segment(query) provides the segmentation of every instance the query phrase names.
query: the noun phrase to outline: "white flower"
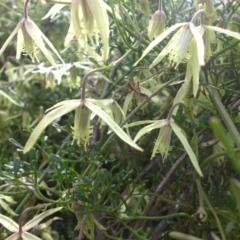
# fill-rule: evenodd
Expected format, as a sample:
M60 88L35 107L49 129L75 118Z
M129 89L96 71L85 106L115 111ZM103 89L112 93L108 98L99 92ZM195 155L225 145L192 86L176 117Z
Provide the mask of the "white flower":
M144 57L156 46L163 40L172 32L178 28L181 27L174 35L164 49L160 53L150 66L150 68L154 67L157 64L167 55L170 54L170 60L172 64L175 68L186 58L188 58L188 53L191 41L194 37L197 47L198 61L200 65L204 65L204 46L202 36L200 32L195 25L191 22L183 23L178 23L172 26L166 30L152 41L148 47L146 48L141 57L134 65L135 67L141 59Z
M93 113L99 116L111 129L116 135L132 147L138 150L142 151L142 149L136 144L130 138L109 115L109 114L104 111L107 107L102 107L102 100L87 99L83 100L78 99L74 100L68 100L60 102L55 105L46 111L48 112L33 131L26 144L24 148L23 153L27 153L33 146L44 129L51 123L55 120L64 115L74 110L75 110L75 118L73 130L74 130L74 138L79 144L84 143L85 147L87 146L89 140L90 134L90 114ZM109 101L113 102L111 99Z
M40 50L45 56L52 65L56 67L56 64L51 54L47 48L45 46L44 42L47 42L46 43L51 50L55 53L60 60L64 63L64 62L58 52L52 44L32 20L27 17L28 18L23 18L18 24L11 34L0 49L0 55L2 54L10 42L16 34L18 38L17 43L17 49L16 58L19 59L22 51L27 54L31 57L31 58L34 63L35 61L39 62L38 57L38 50Z
M144 121L134 122L132 126L136 126L137 125L151 122L152 124L149 125L141 129L137 134L134 139L134 142L138 141L142 136L151 131L158 128L161 128L157 139L154 146L151 158L152 158L158 153L160 153L163 157L163 159L166 159L170 150L171 150L170 143L172 132L173 131L181 142L184 148L188 154L191 161L195 169L200 176L202 176L202 172L199 165L198 161L192 149L187 140L185 132L175 123L173 119L162 119L164 120L150 121Z

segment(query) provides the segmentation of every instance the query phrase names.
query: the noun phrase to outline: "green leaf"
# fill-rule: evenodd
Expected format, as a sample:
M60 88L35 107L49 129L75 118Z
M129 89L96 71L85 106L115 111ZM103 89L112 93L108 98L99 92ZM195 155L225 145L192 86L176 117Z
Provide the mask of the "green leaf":
M240 183L239 181L235 179L231 179L230 184L230 189L234 197L237 204L237 206L240 213Z

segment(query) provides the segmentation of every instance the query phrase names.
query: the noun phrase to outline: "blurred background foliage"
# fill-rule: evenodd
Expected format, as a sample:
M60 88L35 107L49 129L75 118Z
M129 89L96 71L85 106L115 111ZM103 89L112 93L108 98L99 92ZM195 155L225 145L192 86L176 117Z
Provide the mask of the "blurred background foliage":
M70 240L80 238L81 227L85 226L85 238L95 232L95 239L193 239L240 239L239 197L240 198L239 172L225 147L214 135L209 126L209 120L213 115L222 120L217 107L209 95L207 86L218 91L220 99L238 130L240 121L239 110L239 43L218 55L217 43L222 42L223 49L237 41L218 33L216 43L212 45L214 54L200 72L203 78L207 76L211 81L201 81L200 90L196 98L189 96L189 116L181 107L174 119L185 132L194 151L198 151L199 164L206 163L203 169L204 177L200 180L196 175L194 169L178 139L174 135L171 140L172 149L165 163L159 155L150 160L153 147L159 131L154 131L144 136L138 143L145 151L139 152L131 148L117 138L113 138L104 150L100 149L109 137L107 127L100 127L98 119L94 120L93 137L87 151L82 147L72 143L72 128L74 117L73 113L63 116L46 129L34 148L25 156L21 151L32 130L42 118L46 109L63 100L80 98L80 82L87 70L99 67L98 62L82 54L75 54L75 60L80 66L77 70L78 82L71 81L69 69L65 72L59 82L55 79L53 70L40 54L41 63L32 63L30 57L22 55L20 60L16 61L16 36L0 59L0 170L1 194L12 197L16 203L9 207L19 215L27 207L43 203L53 203L64 206L64 210L55 214L63 219L52 222L51 227L38 231L37 235L43 239ZM110 52L109 63L115 61L125 54L131 46L132 52L124 60L114 68L92 76L88 84L87 95L96 99L110 98L115 91L130 81L137 80L152 92L162 84L186 71L186 63L181 63L177 69L167 68L163 73L161 70L165 63L161 63L151 70L147 68L159 51L163 49L169 41L169 37L156 47L143 61L143 69L133 69L133 64L138 60L149 43L147 28L152 15L157 9L158 1L149 0L149 10L146 0L126 1L108 0L108 5L112 3L121 17L120 27L115 24L110 13ZM66 63L70 63L74 52L79 49L74 40L68 48L63 45L70 19L69 7L66 7L52 19L40 20L51 9L52 4L43 4L38 0L32 0L29 6L29 16L52 42ZM157 101L150 101L145 108L140 110L129 121L165 119L168 114L181 83L167 86L157 97ZM0 47L4 43L22 17L23 1L3 0L0 4ZM178 22L190 21L195 11L195 1L164 1L163 9L167 17L166 28ZM232 23L231 16L235 16L235 31L239 31L239 1L229 1L225 4L216 1L215 5L218 18L222 17L226 28L228 24ZM125 87L115 95L115 99L122 107L130 88ZM226 137L239 161L239 146L236 146L226 130ZM129 128L133 138L141 127ZM0 239L6 239L7 232L0 228ZM1 207L1 213L11 217L10 212ZM141 45L133 46L141 35ZM128 111L129 114L136 106L136 101ZM196 135L199 139L196 147ZM15 221L19 217L12 216ZM48 232L48 238L43 236ZM224 129L229 129L225 124Z

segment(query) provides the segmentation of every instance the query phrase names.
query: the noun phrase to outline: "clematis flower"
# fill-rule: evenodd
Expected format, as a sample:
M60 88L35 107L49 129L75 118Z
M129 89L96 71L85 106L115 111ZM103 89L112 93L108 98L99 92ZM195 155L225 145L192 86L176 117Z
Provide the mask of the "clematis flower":
M194 37L197 45L197 51L198 61L200 65L204 65L204 46L202 36L200 32L193 22L186 22L184 23L178 23L172 26L166 30L152 41L148 47L146 48L141 57L134 65L135 67L141 59L144 57L156 46L163 40L172 32L177 29L180 28L174 35L164 49L160 53L157 57L149 67L151 68L158 64L165 56L169 54L171 63L175 68L181 63L184 59L189 58L188 53L191 41Z
M71 5L71 13L72 17L67 35L65 39L64 45L67 46L75 35L79 44L86 52L94 57L98 61L103 61L107 60L109 53L109 21L107 11L111 11L111 8L102 0L44 0L44 2L52 3L56 3L49 11L44 17L44 19L48 17L52 18L66 5ZM99 45L99 35L101 36L103 48L103 52L102 56L98 55L91 47L88 43L88 40L96 39L90 42L96 47L100 46Z
M75 117L73 131L73 139L77 141L80 144L84 143L86 149L86 147L89 141L90 135L90 117L91 113L98 115L100 119L104 121L116 135L132 147L138 150L143 151L119 126L109 115L109 114L104 111L106 107L102 107L102 103L101 100L88 99L82 100L76 99L78 100L68 100L60 102L56 104L52 107L46 111L47 113L31 134L24 148L23 153L27 153L33 146L44 129L55 120L64 115L74 110L75 110Z
M103 61L107 60L109 53L109 21L108 17L106 4L101 0L72 0L71 8L72 20L72 24L74 33L80 44L83 48L88 45L87 40L95 37L96 45L100 45L98 43L98 34L100 34L102 40L103 48Z
M16 240L20 239L27 240L40 240L42 239L28 232L31 229L35 226L37 226L40 221L52 214L62 209L62 207L57 207L59 208L54 208L46 211L36 216L31 220L24 225L23 226L22 221L19 225L10 218L4 215L0 214L0 223L8 230L13 233L13 234L6 238L4 239L7 240ZM24 210L21 217L28 211L35 208L39 208L43 206L44 205L39 205L39 206L28 208Z
M163 157L163 159L166 159L172 147L171 148L170 143L172 132L172 131L176 134L188 154L191 161L195 169L201 177L202 173L197 159L194 153L187 140L185 132L175 123L173 119L162 119L164 120L148 121L141 121L133 123L134 126L141 124L148 123L150 122L151 124L141 129L137 134L134 139L134 142L136 142L144 135L155 129L161 128L157 139L154 146L151 158L152 158L158 153L160 153Z
M30 56L33 62L37 61L38 62L39 62L38 55L39 51L37 50L40 50L52 65L56 67L56 63L55 63L54 59L49 51L46 47L44 43L45 42L51 50L55 53L62 63L64 63L64 62L58 52L53 45L37 26L29 17L24 17L18 24L3 45L0 50L0 56L5 50L10 42L16 34L18 39L17 42L17 49L16 58L19 59L21 54L21 52L23 52Z

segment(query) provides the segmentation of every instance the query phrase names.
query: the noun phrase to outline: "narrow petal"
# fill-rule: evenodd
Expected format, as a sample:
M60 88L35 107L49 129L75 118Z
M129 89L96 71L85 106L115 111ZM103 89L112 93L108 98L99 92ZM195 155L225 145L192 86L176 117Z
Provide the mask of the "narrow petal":
M169 122L165 119L161 120L160 120L143 128L138 132L134 139L134 142L138 141L142 136L152 131L152 130L166 126L168 123Z
M32 20L32 23L36 29L38 29L39 32L44 41L46 42L49 47L56 55L61 61L63 64L64 62L63 60L54 46L49 40L37 26Z
M73 24L72 20L71 20L67 34L65 38L64 45L65 47L68 46L68 45L70 42L74 37L75 36Z
M24 39L23 34L21 28L20 28L17 34L17 45L16 54L16 58L17 60L20 59L21 54L24 44Z
M193 94L195 98L196 96L198 91L199 85L199 80L200 70L201 68L200 63L198 57L196 53L197 53L197 47L198 49L196 42L194 38L193 40L190 47L190 52L191 58L190 56L189 62L191 65L192 70L193 84Z
M177 136L181 142L184 148L188 154L191 161L195 169L200 176L203 176L202 172L199 165L198 161L195 155L186 138L184 134L183 135L183 131L176 123L172 122L171 121L171 126L174 132Z
M10 218L4 215L0 214L0 223L8 230L12 232L17 232L19 229L19 227L17 223L15 222Z
M48 216L62 209L62 207L59 207L55 208L45 211L42 213L36 216L31 220L24 225L23 228L24 231L28 231L29 230L35 226L41 221Z
M27 232L23 232L21 235L21 239L24 240L42 240L42 239L32 234Z
M190 25L190 29L193 35L196 42L197 47L198 59L200 65L203 66L205 64L204 59L204 52L205 52L204 48L204 44L202 36L198 29L194 24L190 22L189 27Z
M219 32L225 34L229 36L237 39L240 40L240 35L239 33L228 30L221 28L213 26L207 26L209 25L205 26L205 28L211 30Z
M54 4L50 10L48 12L42 19L42 20L46 19L50 17L51 19L54 18L57 13L65 6L67 5L64 4Z
M133 141L119 126L119 125L116 124L112 118L99 107L93 103L89 101L86 101L85 106L89 108L90 110L96 114L110 127L112 131L114 131L117 136L132 147L140 151L142 151L142 149L135 143Z
M147 48L146 48L141 57L134 65L135 67L143 58L144 57L157 45L164 39L172 32L178 28L185 25L190 24L186 22L183 23L178 23L172 26L167 29L161 34L157 37L156 37L154 41L153 40Z
M10 42L17 33L22 26L24 21L24 19L22 19L18 24L14 30L12 32L1 48L0 51L0 57L5 50L9 44Z
M88 3L94 17L96 21L96 23L100 32L100 33L102 40L104 52L103 56L103 60L107 60L109 53L109 21L107 11L105 7L105 3L101 0L97 0L91 1L93 0L88 0Z
M167 45L154 60L150 66L149 65L149 69L153 68L156 65L174 48L175 48L176 44L175 40L178 36L179 32L179 30L171 39Z
M13 234L4 240L18 240L20 236L21 235L17 232Z
M30 19L26 19L24 25L27 32L31 37L38 47L42 52L51 64L56 67L56 64L52 56L45 46L42 38L41 33L38 28L38 27L36 28L33 23Z
M36 127L31 134L26 144L25 145L23 152L24 154L28 152L33 146L45 128L50 124L56 119L70 112L76 108L80 105L80 102L75 102L69 101L69 102L65 104L60 107L53 110L44 116L44 117Z

